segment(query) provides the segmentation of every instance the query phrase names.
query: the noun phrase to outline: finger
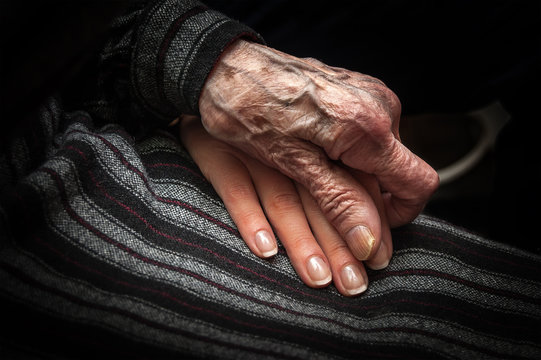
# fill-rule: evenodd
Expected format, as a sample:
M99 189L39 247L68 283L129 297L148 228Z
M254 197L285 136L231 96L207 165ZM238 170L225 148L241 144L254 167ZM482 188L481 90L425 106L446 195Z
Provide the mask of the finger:
M248 157L243 161L247 162L262 204L268 217L287 252L293 266L302 281L307 285L313 287L323 287L329 285L332 280L332 274L326 257L313 235L308 223L297 191L291 180L275 170L265 166L259 162Z
M381 242L380 246L372 258L366 261L365 264L372 269L379 270L387 267L391 259L393 247L392 242L392 237L388 220L387 219L384 201L379 184L374 176L352 169L350 171L368 192L374 202L379 214L381 226Z
M386 213L391 227L400 226L410 222L420 213L431 196L438 187L439 179L436 171L425 162L414 154L396 139L393 137L380 146L367 149L366 144L357 143L339 157L343 163L355 169L362 169L367 172L375 175L382 188L388 193L384 198ZM369 157L363 157L362 154L373 154Z
M365 260L371 258L379 246L381 235L381 226L377 209L368 193L346 170L330 161L322 149L310 143L295 139L276 139L273 143L273 151L269 155L274 167L280 169L283 173L305 186L315 199L326 218L337 230L341 237L345 239L354 256L359 260Z
M377 172L377 178L381 185L387 192L384 198L387 217L391 227L396 227L401 226L410 222L422 211L429 199L439 186L439 178L437 172L424 161L413 153L406 147L397 140L394 140L394 155L390 155L388 159L388 163L380 168Z
M263 259L276 255L278 249L275 237L263 211L249 173L245 166L235 155L236 151L227 145L210 137L204 130L197 119L182 119L181 130L181 139L194 160L199 166L201 171L214 188L224 203L245 242L252 252Z
M327 220L319 208L313 197L309 193L302 185L297 184L297 188L303 204L304 209L313 233L326 256L330 264L333 277L333 282L340 293L346 296L352 296L359 295L367 289L368 279L366 272L361 262L356 259L351 252L346 243L341 237L336 230Z

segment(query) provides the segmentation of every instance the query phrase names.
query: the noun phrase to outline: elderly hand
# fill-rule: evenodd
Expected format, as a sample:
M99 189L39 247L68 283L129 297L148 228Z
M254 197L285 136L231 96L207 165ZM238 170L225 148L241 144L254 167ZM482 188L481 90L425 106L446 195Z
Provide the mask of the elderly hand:
M380 247L381 233L377 209L358 182L337 160L350 167L374 176L383 190L384 207L391 226L398 226L407 223L417 216L438 185L438 176L432 168L401 144L398 134L400 104L395 94L380 81L372 77L342 69L329 67L313 59L300 59L258 44L239 40L229 47L215 66L201 93L199 107L203 124L210 134L243 150L266 164L275 168L304 186L313 197L324 215L346 242L358 260L370 259Z
M213 186L224 202L242 237L252 252L263 258L271 257L278 251L274 232L276 232L285 248L293 266L304 283L312 287L320 287L328 285L332 280L341 294L348 296L358 295L366 289L368 281L363 263L357 260L331 224L327 221L312 197L301 185L295 184L287 177L274 169L268 167L237 149L214 138L206 132L197 118L185 115L180 122L181 140L204 175ZM382 212L380 230L383 240L381 245L367 265L377 269L387 266L392 250L392 245L389 227ZM380 191L376 181L372 177L355 172L353 176L363 184L374 199L374 203L378 210L383 210Z

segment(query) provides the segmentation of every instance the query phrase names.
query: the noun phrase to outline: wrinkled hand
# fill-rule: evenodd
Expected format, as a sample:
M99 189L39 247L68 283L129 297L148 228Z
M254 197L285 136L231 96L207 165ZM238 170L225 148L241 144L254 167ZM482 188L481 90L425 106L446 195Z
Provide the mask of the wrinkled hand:
M271 257L277 253L277 247L274 230L285 248L293 266L305 284L312 287L320 287L328 285L332 280L341 294L348 296L358 295L366 289L368 281L364 265L354 257L348 246L324 216L313 198L303 186L294 183L284 175L274 169L268 167L237 149L209 135L196 117L184 116L180 124L182 142L207 179L213 186L224 202L242 237L252 252L263 258ZM353 175L373 197L375 206L382 212L380 221L381 225L382 243L374 255L366 264L377 269L387 266L392 252L392 245L389 227L385 217L379 186L373 177L353 171Z
M374 175L384 192L384 207L391 226L406 224L418 215L438 185L438 176L432 168L401 144L398 134L400 104L395 94L380 81L372 77L342 69L329 67L314 59L300 59L260 45L240 40L229 47L209 76L200 97L199 106L203 124L210 134L243 150L266 164L275 168L304 186L313 197L324 215L347 243L358 260L370 259L380 247L381 236L375 204L368 202L366 193L351 174L333 160L340 160L343 165Z

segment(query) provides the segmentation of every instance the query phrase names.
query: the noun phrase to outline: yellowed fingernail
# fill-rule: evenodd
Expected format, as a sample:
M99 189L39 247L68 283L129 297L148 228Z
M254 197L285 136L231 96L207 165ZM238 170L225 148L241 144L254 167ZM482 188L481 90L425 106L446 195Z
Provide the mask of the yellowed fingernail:
M307 264L308 275L309 275L315 286L319 286L328 284L332 280L332 276L330 270L328 266L322 258L318 256L313 256L308 259Z
M261 230L256 233L255 238L255 242L256 246L261 253L262 256L266 258L276 255L277 251L278 251L276 242L268 231L264 230Z
M357 295L363 292L367 289L367 286L362 275L360 269L355 265L351 264L343 267L340 274L342 283L346 292L350 295Z
M346 240L351 250L357 259L362 261L368 259L372 253L373 248L376 241L375 237L369 229L365 226L359 225L350 230L346 236Z

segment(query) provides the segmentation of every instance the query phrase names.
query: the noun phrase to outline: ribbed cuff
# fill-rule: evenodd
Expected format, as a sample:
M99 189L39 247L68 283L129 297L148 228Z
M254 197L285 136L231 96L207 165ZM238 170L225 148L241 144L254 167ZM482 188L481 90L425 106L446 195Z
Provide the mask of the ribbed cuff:
M263 43L261 36L248 27L235 21L216 11L210 9L196 1L167 0L156 3L148 10L139 24L132 56L131 76L133 91L143 108L159 121L161 125L165 125L180 114L198 114L198 99L205 81L217 60L230 43L239 38L244 38Z

